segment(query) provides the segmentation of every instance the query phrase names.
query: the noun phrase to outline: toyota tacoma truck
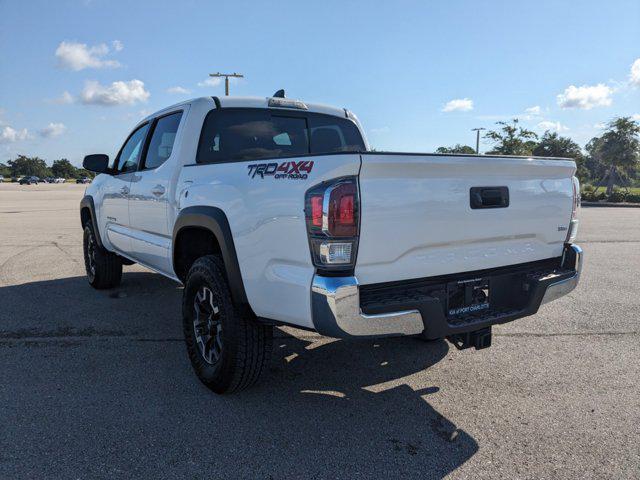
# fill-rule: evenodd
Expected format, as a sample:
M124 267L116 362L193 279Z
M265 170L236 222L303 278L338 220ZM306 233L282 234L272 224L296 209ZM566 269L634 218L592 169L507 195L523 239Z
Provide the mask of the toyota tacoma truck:
M279 92L271 98L209 97L182 102L146 117L133 129L113 160L102 154L85 156L83 166L99 174L88 187L80 206L86 270L90 285L99 290L119 285L123 265L139 264L183 284L182 318L188 356L200 381L217 393L238 391L253 384L269 362L273 325L289 325L333 337L351 339L413 335L426 340L446 338L459 348L485 348L491 344L491 326L535 314L541 305L571 292L579 282L583 253L575 243L579 188L574 160L551 158L376 152L369 149L360 123L351 111L289 99Z

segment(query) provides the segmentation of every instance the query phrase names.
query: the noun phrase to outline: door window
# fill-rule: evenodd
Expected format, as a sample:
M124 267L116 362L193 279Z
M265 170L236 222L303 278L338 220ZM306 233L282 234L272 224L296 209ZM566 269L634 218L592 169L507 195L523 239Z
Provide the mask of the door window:
M137 169L144 144L145 137L149 127L148 122L133 132L123 147L116 162L116 173L123 173L133 171Z
M182 112L177 112L172 114L162 117L157 121L152 134L144 163L144 169L153 169L163 164L171 155L176 135L180 122L182 116Z

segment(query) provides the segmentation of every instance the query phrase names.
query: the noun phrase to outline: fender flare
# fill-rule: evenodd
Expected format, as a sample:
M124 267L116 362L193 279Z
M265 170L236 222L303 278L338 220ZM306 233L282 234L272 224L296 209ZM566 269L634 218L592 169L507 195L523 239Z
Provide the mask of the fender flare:
M222 255L233 302L237 305L249 306L243 282L233 238L227 217L220 208L209 206L191 206L180 211L174 225L172 239L172 263L174 271L177 272L175 248L177 238L181 230L191 227L196 227L210 231L218 241Z
M82 221L82 213L83 209L87 208L90 213L90 217L95 234L96 240L99 247L104 248L97 222L93 197L89 195L85 195L82 199L80 203L80 214L81 224L84 229L84 224Z

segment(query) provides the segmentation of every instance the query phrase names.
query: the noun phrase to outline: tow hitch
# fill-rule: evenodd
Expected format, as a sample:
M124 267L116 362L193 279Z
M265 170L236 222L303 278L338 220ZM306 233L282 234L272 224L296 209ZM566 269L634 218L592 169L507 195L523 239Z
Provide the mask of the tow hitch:
M478 350L490 347L492 335L491 326L474 331L457 334L446 337L457 349L461 350L473 347Z

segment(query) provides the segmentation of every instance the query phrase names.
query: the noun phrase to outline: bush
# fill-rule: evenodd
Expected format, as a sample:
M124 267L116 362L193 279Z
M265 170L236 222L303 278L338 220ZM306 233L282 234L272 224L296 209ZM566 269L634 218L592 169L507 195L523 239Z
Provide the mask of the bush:
M606 199L606 195L602 190L601 192L596 194L595 189L591 188L593 189L587 191L583 191L581 198L584 201L589 201L593 202L602 200Z
M624 193L620 191L615 191L608 197L607 201L616 203L620 202L624 202L626 197L625 193Z
M640 203L640 194L630 194L625 197L625 202L634 203Z

